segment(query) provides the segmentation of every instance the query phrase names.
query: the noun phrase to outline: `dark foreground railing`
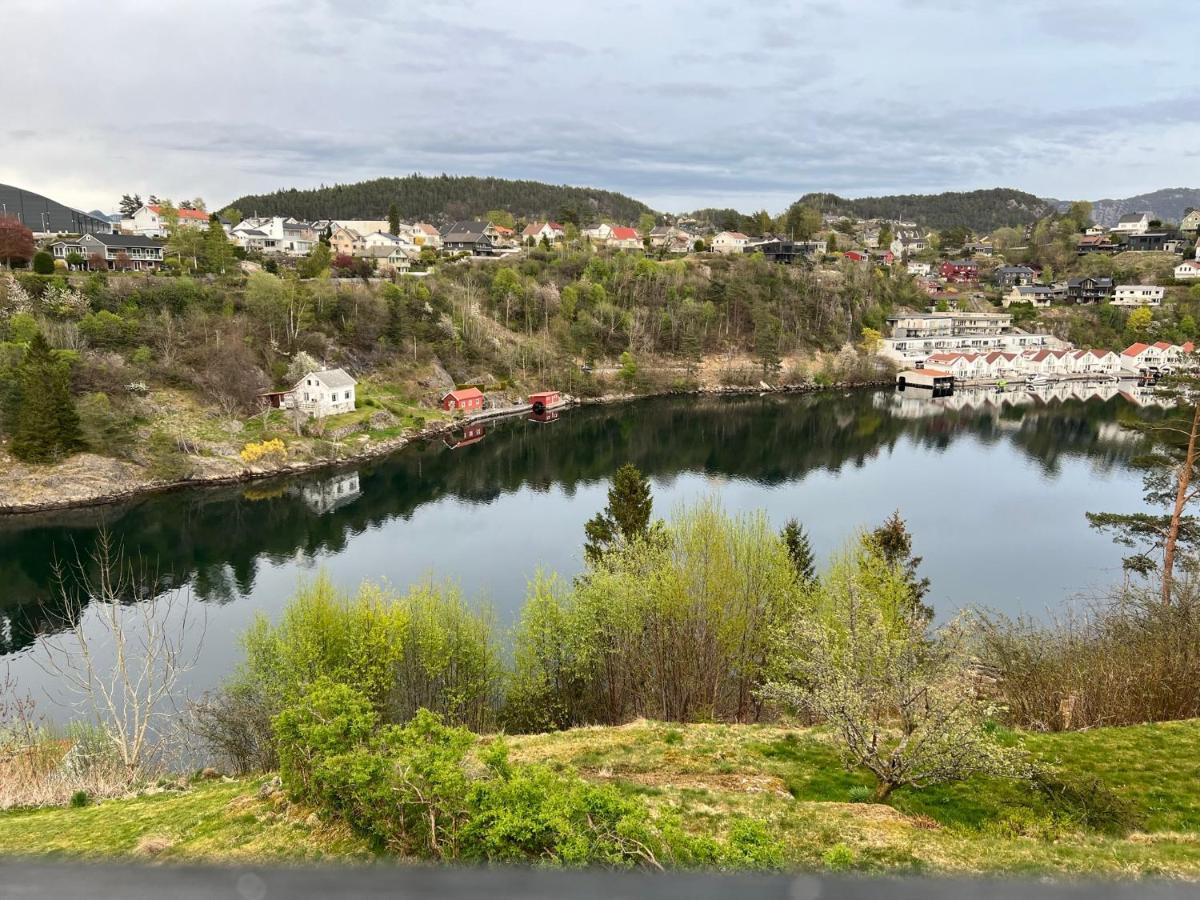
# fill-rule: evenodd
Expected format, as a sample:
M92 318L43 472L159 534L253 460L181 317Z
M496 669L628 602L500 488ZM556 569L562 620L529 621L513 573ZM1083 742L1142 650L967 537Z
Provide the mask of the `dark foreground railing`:
M50 864L0 860L0 897L4 900L74 900L81 897L91 900L198 900L203 897L248 900L354 900L365 898L399 898L403 900L702 900L959 900L970 897L985 900L1107 900L1126 897L1147 900L1175 900L1200 896L1200 885L1166 882L1070 882L1054 883L997 880L885 879L814 876L725 876L687 873L651 875L597 871L571 872L543 870L370 866L338 868L247 868Z

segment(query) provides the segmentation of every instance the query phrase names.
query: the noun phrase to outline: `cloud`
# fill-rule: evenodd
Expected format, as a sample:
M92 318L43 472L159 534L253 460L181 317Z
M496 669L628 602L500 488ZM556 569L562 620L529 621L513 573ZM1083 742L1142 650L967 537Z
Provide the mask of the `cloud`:
M111 0L107 8L18 5L28 38L10 45L8 64L19 90L38 100L6 107L6 129L0 133L0 177L78 206L110 208L125 191L207 197L214 205L245 193L421 171L521 177L623 190L664 209L707 205L781 208L804 191L829 190L855 195L1008 185L1054 196L1116 196L1187 181L1195 170L1198 90L1159 62L1195 54L1173 6L1150 1L1128 9L1108 0L1079 11L1029 0L1001 4L942 0L861 0L852 11L818 0L791 0L745 7L684 2L513 4L503 8L475 0L426 4L258 3ZM104 103L80 102L90 72L103 72ZM132 53L149 65L121 65Z

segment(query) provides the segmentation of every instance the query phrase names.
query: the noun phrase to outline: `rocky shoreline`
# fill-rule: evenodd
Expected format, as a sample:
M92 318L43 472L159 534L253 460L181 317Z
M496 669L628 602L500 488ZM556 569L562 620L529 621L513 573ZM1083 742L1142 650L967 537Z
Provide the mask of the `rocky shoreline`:
M73 480L70 472L49 471L30 488L34 495L59 489L58 496L32 496L27 499L0 497L0 517L18 516L51 511L106 506L165 492L189 488L227 486L339 468L389 455L414 442L440 438L459 430L471 422L490 421L524 414L527 410L515 409L510 412L487 411L482 415L448 421L371 444L337 458L300 461L269 468L246 466L239 472L198 474L176 480L137 480L138 466L89 455L74 458L77 471L98 482L92 490L64 491L62 485ZM590 398L571 398L560 408L621 403L666 396L741 396L767 394L794 394L891 386L891 380L860 383L838 383L827 385L808 383L774 386L722 386L662 391L643 394L613 394Z

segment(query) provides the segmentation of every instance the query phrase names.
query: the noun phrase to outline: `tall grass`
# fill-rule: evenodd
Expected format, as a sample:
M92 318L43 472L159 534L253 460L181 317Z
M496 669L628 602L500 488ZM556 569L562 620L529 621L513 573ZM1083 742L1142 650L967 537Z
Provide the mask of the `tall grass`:
M1091 606L1079 614L1045 625L1026 619L1012 620L991 614L979 618L979 655L997 671L996 691L1004 703L1013 726L1052 731L1183 719L1200 716L1200 593L1195 582L1179 583L1172 604L1164 605L1154 587L1127 587L1111 600Z

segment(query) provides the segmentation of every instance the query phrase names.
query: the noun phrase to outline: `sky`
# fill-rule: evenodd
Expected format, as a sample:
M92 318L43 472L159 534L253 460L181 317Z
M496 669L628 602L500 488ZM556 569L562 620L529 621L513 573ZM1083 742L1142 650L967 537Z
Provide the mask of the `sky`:
M243 194L422 172L525 178L623 191L665 212L712 206L780 211L804 192L829 190L846 196L1012 187L1059 199L1122 197L1166 187L1200 187L1200 89L1195 23L1177 2L1105 0L1073 5L1061 0L775 0L769 4L686 0L351 2L347 0L105 0L0 0L0 34L5 34L0 115L0 179L82 209L114 210L123 192L183 199L202 195L213 209Z

